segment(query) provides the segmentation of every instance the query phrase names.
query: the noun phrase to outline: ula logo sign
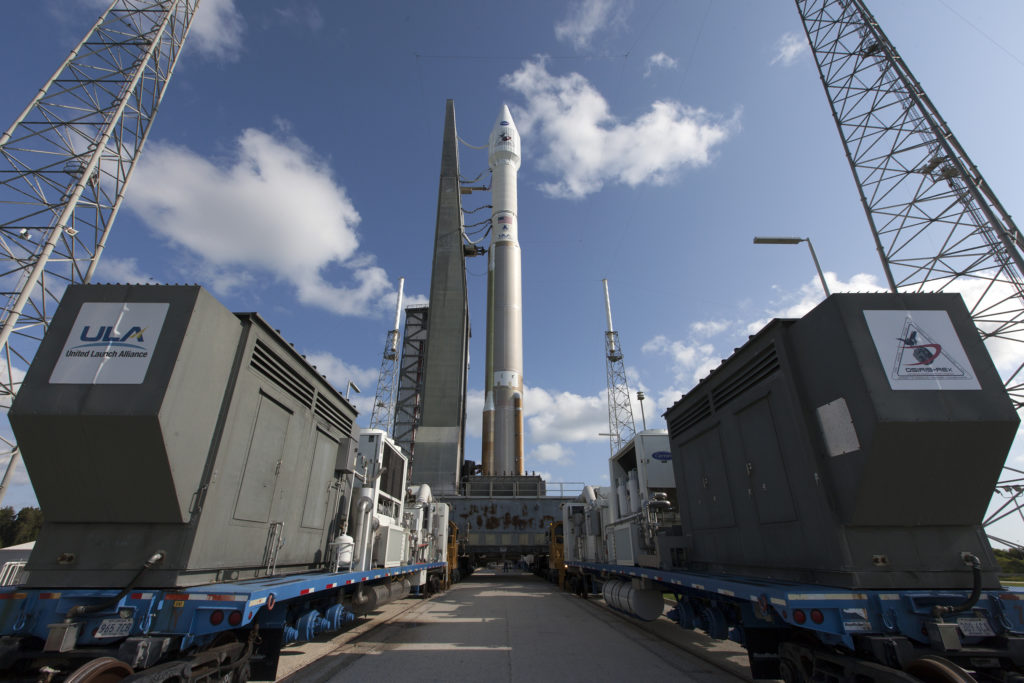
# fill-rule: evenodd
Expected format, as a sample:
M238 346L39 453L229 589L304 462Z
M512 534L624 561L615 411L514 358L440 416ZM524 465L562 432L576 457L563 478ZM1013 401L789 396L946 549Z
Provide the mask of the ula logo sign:
M100 326L97 332L91 335L90 326L86 325L82 330L80 340L84 342L94 342L91 344L85 344L80 346L110 345L123 346L131 346L137 348L143 348L136 345L126 343L129 339L134 339L140 342L144 342L143 333L145 330L137 326L133 326L123 336L116 333L114 325Z
M169 306L167 303L114 303L89 302L83 303L50 378L50 384L139 384L143 382Z

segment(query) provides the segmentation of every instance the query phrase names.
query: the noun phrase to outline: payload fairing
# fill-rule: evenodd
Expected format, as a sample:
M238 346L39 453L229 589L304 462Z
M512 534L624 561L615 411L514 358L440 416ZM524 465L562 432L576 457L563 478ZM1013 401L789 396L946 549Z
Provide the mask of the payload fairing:
M523 380L521 254L518 238L517 203L517 173L521 163L520 137L507 106L503 104L501 112L489 137L488 158L492 173L492 227L488 266L488 295L482 454L483 473L487 475L523 474Z

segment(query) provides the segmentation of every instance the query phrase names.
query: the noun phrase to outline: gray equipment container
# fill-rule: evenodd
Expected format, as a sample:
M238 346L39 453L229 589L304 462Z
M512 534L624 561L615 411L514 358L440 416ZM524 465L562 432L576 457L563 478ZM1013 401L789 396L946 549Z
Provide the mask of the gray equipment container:
M669 430L675 475L680 494L684 549L677 552L676 564L690 568L853 588L970 588L971 574L960 553L969 552L981 559L985 586L997 586L997 568L981 522L1020 420L958 294L841 294L832 296L800 320L774 320L665 413Z
M154 551L166 550L166 560L143 575L137 586L182 586L305 570L322 563L340 511L346 511L358 436L354 408L256 314L232 314L198 286L69 286L10 412L10 419L46 519L29 564L30 586L97 587L125 585Z

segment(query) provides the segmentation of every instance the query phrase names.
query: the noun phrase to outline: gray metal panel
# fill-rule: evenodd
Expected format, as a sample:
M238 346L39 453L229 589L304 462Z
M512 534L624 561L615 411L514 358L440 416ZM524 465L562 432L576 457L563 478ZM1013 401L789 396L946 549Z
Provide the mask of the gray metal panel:
M816 408L843 396L846 400L862 450L826 459L827 469L835 481L858 481L858 486L845 486L837 491L843 520L850 525L942 525L975 524L981 521L997 481L1018 420L995 369L958 294L876 296L851 294L842 296L814 310L792 328L791 345L799 366L808 407ZM865 319L865 310L946 310L982 389L978 390L893 391ZM907 486L924 472L943 472L946 476L930 477L927 486ZM896 350L900 329L892 330L892 351ZM827 343L828 353L821 353L822 345Z
M748 490L753 498L759 519L763 523L795 521L796 517L788 480L788 474L779 447L775 424L768 399L764 398L736 413L737 426L746 462L745 466L748 477Z
M335 477L338 443L355 433L355 409L257 315L232 315L198 287L71 286L11 415L30 466L46 520L30 564L32 585L53 587L124 585L156 549L167 550L167 560L141 578L140 586L193 585L233 576L242 578L266 573L268 539L280 534L286 543L274 554L279 572L306 570L322 561L342 488ZM142 385L50 385L48 379L83 303L92 302L165 302L170 305ZM74 562L66 566L55 563L62 554L74 554Z
M198 287L175 287L106 285L69 287L10 414L37 496L49 522L118 522L128 516L141 522L170 523L187 521L203 470L241 328L234 316ZM50 377L68 338L80 331L72 329L82 305L88 302L118 303L129 302L166 303L170 305L142 384L49 384Z
M686 481L687 488L685 493L694 529L716 529L734 526L735 520L719 430L713 429L697 435L685 445L682 465L686 475L680 478Z
M258 399L253 430L245 456L233 516L237 520L257 522L268 522L281 463L285 456L285 443L291 412L262 394Z
M339 446L338 441L317 428L314 438L313 456L309 463L308 475L306 479L306 494L304 500L301 527L322 530L327 522L328 506L333 479L332 474L336 464L336 457Z
M682 518L688 566L781 579L865 588L969 588L970 572L960 559L960 552L971 552L982 558L986 585L995 583L995 564L979 523L1019 421L958 295L874 295L834 295L800 321L773 321L666 413L679 488L688 499ZM946 311L976 375L980 390L893 390L864 317L864 310ZM713 433L717 435L732 493L736 523L734 528L713 527L704 481ZM829 444L819 409L843 398L856 439L846 432L841 449Z

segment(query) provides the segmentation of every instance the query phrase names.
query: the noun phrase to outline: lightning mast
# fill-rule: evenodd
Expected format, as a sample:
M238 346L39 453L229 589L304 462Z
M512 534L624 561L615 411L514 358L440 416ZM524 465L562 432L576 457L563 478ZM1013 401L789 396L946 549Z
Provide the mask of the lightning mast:
M613 456L636 434L635 424L623 361L623 355L618 333L613 328L607 278L603 280L607 322L607 330L605 334L605 346L609 419L609 431L610 448Z
M795 0L797 5L891 291L958 291L964 297L979 332L991 350L1002 347L1019 357L1024 341L1024 238L862 0ZM999 369L1016 408L1024 407L1023 364Z
M397 296L396 310L393 328L387 334L378 380L373 409L369 427L373 429L380 429L392 434L393 426L395 395L397 385L399 348L399 326L403 300L404 278L400 278Z
M125 187L141 152L200 0L115 0L0 138L0 303L0 407L9 408L67 284L90 282L124 197ZM18 460L17 443L0 433L0 442L11 457L0 490L1 500Z

